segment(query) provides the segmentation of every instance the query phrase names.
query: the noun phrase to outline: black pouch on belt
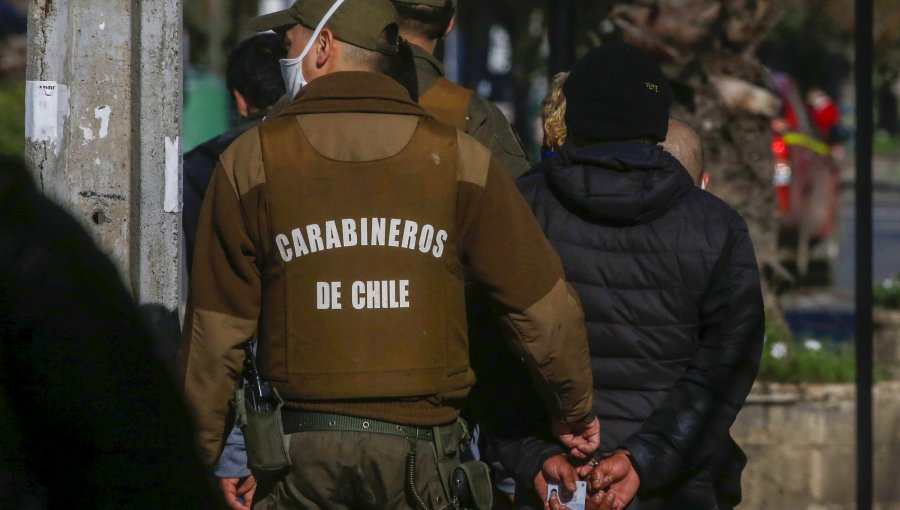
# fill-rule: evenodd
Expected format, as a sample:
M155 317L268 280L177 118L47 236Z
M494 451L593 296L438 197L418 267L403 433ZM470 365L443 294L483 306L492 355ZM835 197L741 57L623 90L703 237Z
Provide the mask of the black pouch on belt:
M490 510L493 505L493 494L489 467L486 463L478 461L467 461L452 470L450 478L450 488L451 496L460 510Z
M236 423L241 429L244 435L249 468L255 473L268 473L280 471L291 464L289 453L290 445L290 436L284 434L281 411L284 401L273 387L274 398L277 403L273 411L258 411L246 402L244 388L235 391Z

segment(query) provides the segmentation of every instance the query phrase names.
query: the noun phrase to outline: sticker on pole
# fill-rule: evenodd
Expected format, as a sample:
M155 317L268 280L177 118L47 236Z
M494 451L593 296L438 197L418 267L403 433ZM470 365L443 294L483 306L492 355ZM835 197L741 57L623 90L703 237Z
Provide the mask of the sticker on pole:
M58 121L61 87L56 81L26 81L26 100L25 137L33 142L44 142L55 143L58 139Z
M165 173L164 181L165 185L164 198L164 211L167 213L177 213L182 211L182 167L180 138L176 136L175 138L165 137Z

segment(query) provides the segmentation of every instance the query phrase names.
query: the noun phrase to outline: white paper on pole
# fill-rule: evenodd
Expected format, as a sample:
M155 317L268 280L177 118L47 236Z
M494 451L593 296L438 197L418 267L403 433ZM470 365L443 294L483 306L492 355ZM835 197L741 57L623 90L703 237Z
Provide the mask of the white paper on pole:
M180 138L176 136L174 139L167 137L165 139L165 186L164 211L168 213L177 213L182 211L182 172L180 142Z
M100 119L101 123L98 137L101 139L105 138L108 134L109 121L111 112L111 107L107 105L96 107L94 115L96 119Z
M58 140L58 122L61 115L60 104L61 88L56 81L26 81L26 96L25 135L27 139L36 142L42 141L56 144Z

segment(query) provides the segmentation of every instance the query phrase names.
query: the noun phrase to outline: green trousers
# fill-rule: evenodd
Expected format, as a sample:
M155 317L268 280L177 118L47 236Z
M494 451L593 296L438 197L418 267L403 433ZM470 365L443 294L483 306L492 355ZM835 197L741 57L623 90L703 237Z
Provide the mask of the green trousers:
M417 450L415 466L415 487L428 508L432 510L451 508L447 492L448 477L453 468L460 464L461 444L466 434L460 422L438 428L440 441L411 440L404 437L364 432L330 431L299 432L291 435L290 457L293 463L284 474L276 477L258 477L258 485L253 504L254 510L295 509L352 509L356 510L417 509L406 484L407 456L414 444ZM436 447L442 445L443 455L437 455Z

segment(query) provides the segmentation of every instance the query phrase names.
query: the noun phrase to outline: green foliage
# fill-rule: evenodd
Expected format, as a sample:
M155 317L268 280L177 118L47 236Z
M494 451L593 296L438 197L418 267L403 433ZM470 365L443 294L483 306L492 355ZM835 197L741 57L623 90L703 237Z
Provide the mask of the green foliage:
M806 382L841 382L848 383L854 381L855 375L855 357L851 345L836 346L832 344L824 344L820 350L809 350L801 344L792 343L771 344L767 343L762 358L759 379L774 382L785 382L789 383ZM778 353L778 347L783 345L785 354L780 357L773 356L773 346Z
M852 344L808 339L799 342L786 327L767 324L766 336L758 379L773 382L796 383L800 382L843 383L853 382L855 378L855 357Z
M24 83L7 83L0 81L0 155L23 156L25 143L24 136L25 98L25 88Z
M897 157L900 153L900 136L890 136L884 133L880 133L875 136L873 143L873 150L876 155L890 156Z
M875 287L874 292L874 300L875 306L895 310L900 309L900 275L887 279Z

